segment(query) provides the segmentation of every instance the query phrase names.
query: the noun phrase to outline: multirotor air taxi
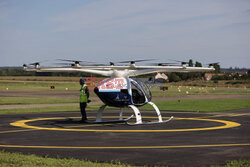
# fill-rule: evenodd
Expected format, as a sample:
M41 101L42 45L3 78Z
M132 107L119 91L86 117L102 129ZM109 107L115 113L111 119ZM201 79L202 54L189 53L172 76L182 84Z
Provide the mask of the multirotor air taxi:
M100 108L97 113L96 119L95 123L102 123L102 114L106 106L110 106L122 108L127 107L131 108L135 114L124 120L121 111L119 120L109 121L107 122L126 122L130 119L135 115L136 119L135 125L141 124L145 124L162 123L170 121L174 117L170 117L170 119L163 121L160 111L156 105L151 101L152 97L151 92L149 88L144 82L134 79L130 78L142 75L155 73L160 72L206 72L215 70L214 69L211 63L209 68L201 67L188 67L184 61L181 66L175 66L163 65L162 63L155 66L139 66L135 65L135 61L125 61L121 63L126 63L130 62L130 66L116 66L111 61L110 65L80 65L81 61L69 60L62 60L65 61L71 61L75 63L68 67L40 67L40 63L38 62L29 65L34 65L35 68L29 68L24 64L23 66L25 71L48 72L82 72L94 74L98 74L109 78L103 80L95 87L94 91L104 104ZM149 122L143 123L140 111L137 108L146 104L150 104L154 109L158 118L158 122ZM137 62L144 61L146 60L137 60Z

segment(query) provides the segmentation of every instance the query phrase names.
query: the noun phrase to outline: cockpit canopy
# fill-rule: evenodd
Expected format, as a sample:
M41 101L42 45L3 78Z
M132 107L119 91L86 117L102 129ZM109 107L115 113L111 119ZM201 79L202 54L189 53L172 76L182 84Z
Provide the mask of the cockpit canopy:
M132 100L134 105L143 105L148 102L151 101L151 96L152 98L151 92L147 85L143 82L138 80L132 79L130 79L132 95Z
M121 107L126 107L129 105L141 106L151 101L151 92L147 85L143 82L135 79L127 78L109 78L104 80L100 83L98 85L95 89L95 92L102 101L106 104L110 106Z

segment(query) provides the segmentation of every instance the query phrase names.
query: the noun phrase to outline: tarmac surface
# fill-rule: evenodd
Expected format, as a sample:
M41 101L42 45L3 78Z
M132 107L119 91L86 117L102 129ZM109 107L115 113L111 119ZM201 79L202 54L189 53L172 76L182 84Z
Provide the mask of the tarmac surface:
M102 162L118 161L122 163L126 163L135 165L164 166L208 166L218 164L224 164L229 160L250 159L250 109L236 111L215 113L203 113L162 111L163 120L167 120L170 116L174 116L174 119L167 123L162 124L142 125L131 126L125 123L113 123L100 124L84 123L80 122L80 112L69 112L34 114L10 115L0 115L0 149L12 152L19 152L27 154L34 154L42 156L66 158L72 158ZM120 110L112 110L103 112L104 120L118 119ZM142 111L142 117L145 122L158 120L154 111ZM94 120L96 112L88 112L88 120ZM133 111L123 110L124 118L129 117ZM133 118L128 122L132 123L136 120Z

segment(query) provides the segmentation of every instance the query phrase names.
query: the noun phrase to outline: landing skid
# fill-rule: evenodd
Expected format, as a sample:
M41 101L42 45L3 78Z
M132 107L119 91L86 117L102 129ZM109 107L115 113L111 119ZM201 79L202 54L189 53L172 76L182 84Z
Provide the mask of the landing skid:
M159 124L166 123L170 121L175 117L171 116L169 119L161 122L155 122L157 121L151 122L143 122L139 124L135 123L129 123L127 122L128 125L146 125Z
M164 123L168 122L173 119L173 116L171 116L168 120L164 121L163 122L162 117L160 111L156 105L152 102L148 102L148 104L150 104L155 110L158 117L158 121L150 122L142 122L142 119L141 114L139 110L136 106L132 105L129 105L130 108L132 108L135 114L136 118L136 123L132 124L128 123L127 124L131 125L135 125L150 124L155 124Z
M132 115L128 118L124 119L114 120L100 121L96 122L98 121L86 121L86 123L96 124L100 124L113 123L127 123L127 121L131 119L134 115Z
M121 110L119 120L109 120L103 121L102 118L102 114L104 110L107 105L104 105L100 107L97 113L96 120L97 121L86 121L86 123L100 124L109 123L121 123L125 122L129 125L133 125L154 124L164 123L168 122L173 119L173 116L172 116L167 120L163 121L162 118L161 114L157 106L152 102L147 102L155 109L158 119L158 121L150 122L142 122L142 119L141 114L139 110L136 106L132 105L129 105L130 108L132 108L136 117L136 123L128 123L128 121L135 115L131 115L129 118L123 119L123 115Z
M111 123L122 123L126 122L131 119L134 115L132 115L129 117L125 119L123 119L123 117L122 110L120 113L119 120L107 120L103 121L102 118L102 114L104 110L107 105L102 105L99 109L97 113L96 120L97 121L86 121L86 123L100 124Z

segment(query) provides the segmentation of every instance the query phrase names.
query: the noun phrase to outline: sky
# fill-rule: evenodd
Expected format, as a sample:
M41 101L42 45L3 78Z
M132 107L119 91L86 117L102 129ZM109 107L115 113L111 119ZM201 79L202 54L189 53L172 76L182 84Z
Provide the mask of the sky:
M169 59L185 61L191 60L202 62L203 64L216 62L220 62L221 67L227 68L230 67L250 68L250 0L155 0L46 0L0 0L0 66L21 66L25 63L48 60L51 62L56 59L69 59L105 63L113 61L144 59L155 59L154 62L170 62Z

